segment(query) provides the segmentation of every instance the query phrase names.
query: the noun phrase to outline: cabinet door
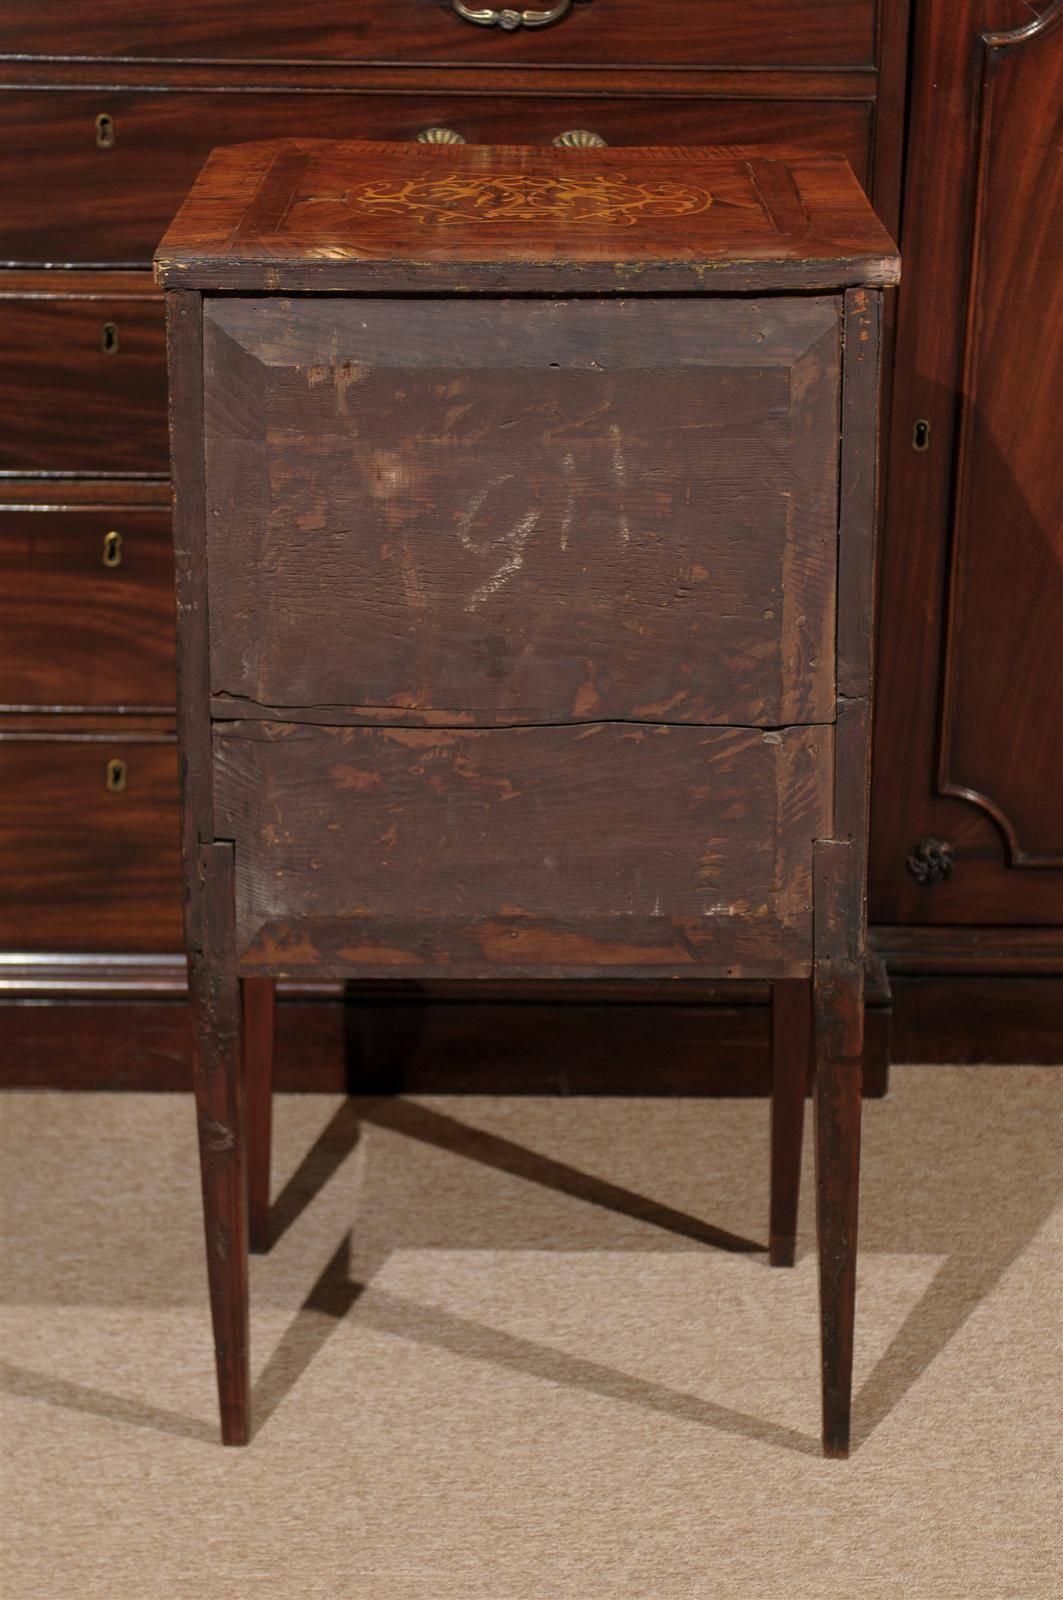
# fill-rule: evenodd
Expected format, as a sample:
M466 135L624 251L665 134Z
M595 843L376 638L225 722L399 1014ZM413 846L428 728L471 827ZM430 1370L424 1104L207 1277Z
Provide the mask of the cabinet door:
M947 7L922 7L916 19L914 103L881 591L882 612L873 824L872 914L879 923L940 924L1063 924L1063 461L1058 442L1058 397L1063 387L1063 0L1035 7L992 0L963 0Z

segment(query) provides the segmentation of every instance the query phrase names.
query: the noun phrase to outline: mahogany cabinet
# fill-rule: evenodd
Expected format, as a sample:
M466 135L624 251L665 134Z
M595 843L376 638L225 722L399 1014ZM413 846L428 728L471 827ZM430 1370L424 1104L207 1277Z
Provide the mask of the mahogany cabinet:
M0 558L14 595L34 593L0 643L0 740L42 736L69 752L69 717L99 715L118 739L123 715L168 714L173 692L159 693L171 646L166 563L145 554L167 484L162 309L147 266L164 228L213 145L281 136L436 138L532 143L595 135L612 144L775 144L845 155L907 255L906 283L887 312L887 358L897 348L879 588L878 706L872 820L871 905L875 939L902 994L921 984L919 1039L931 1056L929 986L959 973L1016 973L1048 1002L1063 965L1056 642L1063 628L1059 543L1059 474L1050 397L1059 384L1052 306L1059 282L1061 0L687 0L573 0L549 27L475 26L447 0L320 0L297 11L274 0L217 5L178 0L161 17L133 0L106 0L75 11L11 0L0 14L0 123L5 202L0 216ZM108 892L87 836L75 852L53 852L53 873L69 872L70 906L43 930L24 876L9 915L33 950L83 954L86 983L96 959L114 951L112 918L80 915L87 883ZM126 952L143 952L146 987L168 953L177 979L176 878L161 872L123 902ZM0 790L2 846L17 855L27 826L47 829L51 801L38 808ZM129 558L120 568L103 566L103 537L120 534ZM175 788L156 820L176 838ZM97 661L72 701L79 651ZM50 993L48 967L38 964L39 993ZM38 781L63 784L60 765Z
M920 1059L976 1058L1013 1034L1013 1060L1040 1028L1039 1059L1063 1060L1063 464L1056 435L1063 380L1063 3L953 0L914 8L911 97L904 198L905 277L900 295L882 551L870 907L897 992L906 995L897 1048L924 1051Z

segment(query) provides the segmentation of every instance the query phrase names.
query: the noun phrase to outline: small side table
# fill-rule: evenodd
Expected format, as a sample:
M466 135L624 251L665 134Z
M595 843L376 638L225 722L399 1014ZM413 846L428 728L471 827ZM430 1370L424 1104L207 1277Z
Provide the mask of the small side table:
M157 253L170 336L187 944L196 1021L196 1083L209 1271L224 1441L244 1444L249 1436L247 1248L266 1240L272 1003L275 979L756 979L773 985L771 1261L793 1262L804 1092L814 1062L825 1453L848 1453L855 1283L880 289L898 280L898 256L840 158L691 149L564 150L287 141L215 151Z

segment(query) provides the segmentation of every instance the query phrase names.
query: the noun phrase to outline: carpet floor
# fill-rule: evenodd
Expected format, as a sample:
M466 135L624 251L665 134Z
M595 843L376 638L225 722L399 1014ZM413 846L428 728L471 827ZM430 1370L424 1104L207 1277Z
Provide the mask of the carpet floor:
M764 1102L440 1097L378 1101L279 1096L275 1122L275 1246L252 1266L255 1439L244 1452L218 1446L191 1101L185 1095L8 1093L2 1107L5 1258L3 1461L4 1600L709 1600L1049 1600L1063 1592L1060 1483L1060 1132L1063 1074L1049 1068L896 1068L890 1098L866 1104L856 1364L855 1451L845 1464L819 1458L816 1288L811 1181L805 1183L798 1265L771 1271L763 1256L716 1247L716 1230L761 1242L766 1236L767 1123Z

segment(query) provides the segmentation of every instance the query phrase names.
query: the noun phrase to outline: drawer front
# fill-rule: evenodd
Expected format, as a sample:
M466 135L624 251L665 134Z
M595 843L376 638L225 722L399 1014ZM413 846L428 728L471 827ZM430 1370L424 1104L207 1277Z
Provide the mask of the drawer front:
M93 6L75 8L64 22L63 49L75 55L200 59L346 60L496 64L666 65L862 66L874 63L876 0L758 0L754 8L745 0L576 0L551 27L509 29L471 25L456 14L451 0L321 0L301 9L277 0L232 0L224 5L185 0L163 18L140 0L97 0ZM48 8L29 0L5 0L4 49L13 53L50 54L56 50L56 23ZM536 0L533 10L554 9L558 0ZM471 9L481 9L481 0L470 0Z
M833 720L837 542L838 302L833 297L781 300L418 301L312 298L208 301L205 347L207 508L212 688L218 701L267 707L342 708L362 719L474 723L627 720L770 725Z
M172 548L169 511L102 507L98 510L0 510L0 692L7 707L166 709L174 701L174 609Z
M107 741L0 739L0 949L33 951L166 952L182 948L176 746L135 742ZM107 788L108 763L125 763L125 786L116 793Z
M160 295L133 298L0 294L0 409L5 421L0 437L0 469L17 472L142 473L165 474L168 469L164 314Z
M47 262L147 265L161 236L213 147L276 137L414 139L421 130L442 123L471 142L547 143L567 129L591 129L613 144L781 144L845 155L863 181L868 169L871 112L867 103L640 99L556 98L264 93L8 91L0 93L0 135L6 154L7 188L0 214L0 259L31 266ZM96 118L103 113L112 118L113 147L98 148Z
M340 728L248 721L214 726L216 827L236 844L237 942L242 968L292 974L551 977L613 975L776 977L810 970L812 840L830 829L833 730L829 727L777 731L614 725L482 730Z

